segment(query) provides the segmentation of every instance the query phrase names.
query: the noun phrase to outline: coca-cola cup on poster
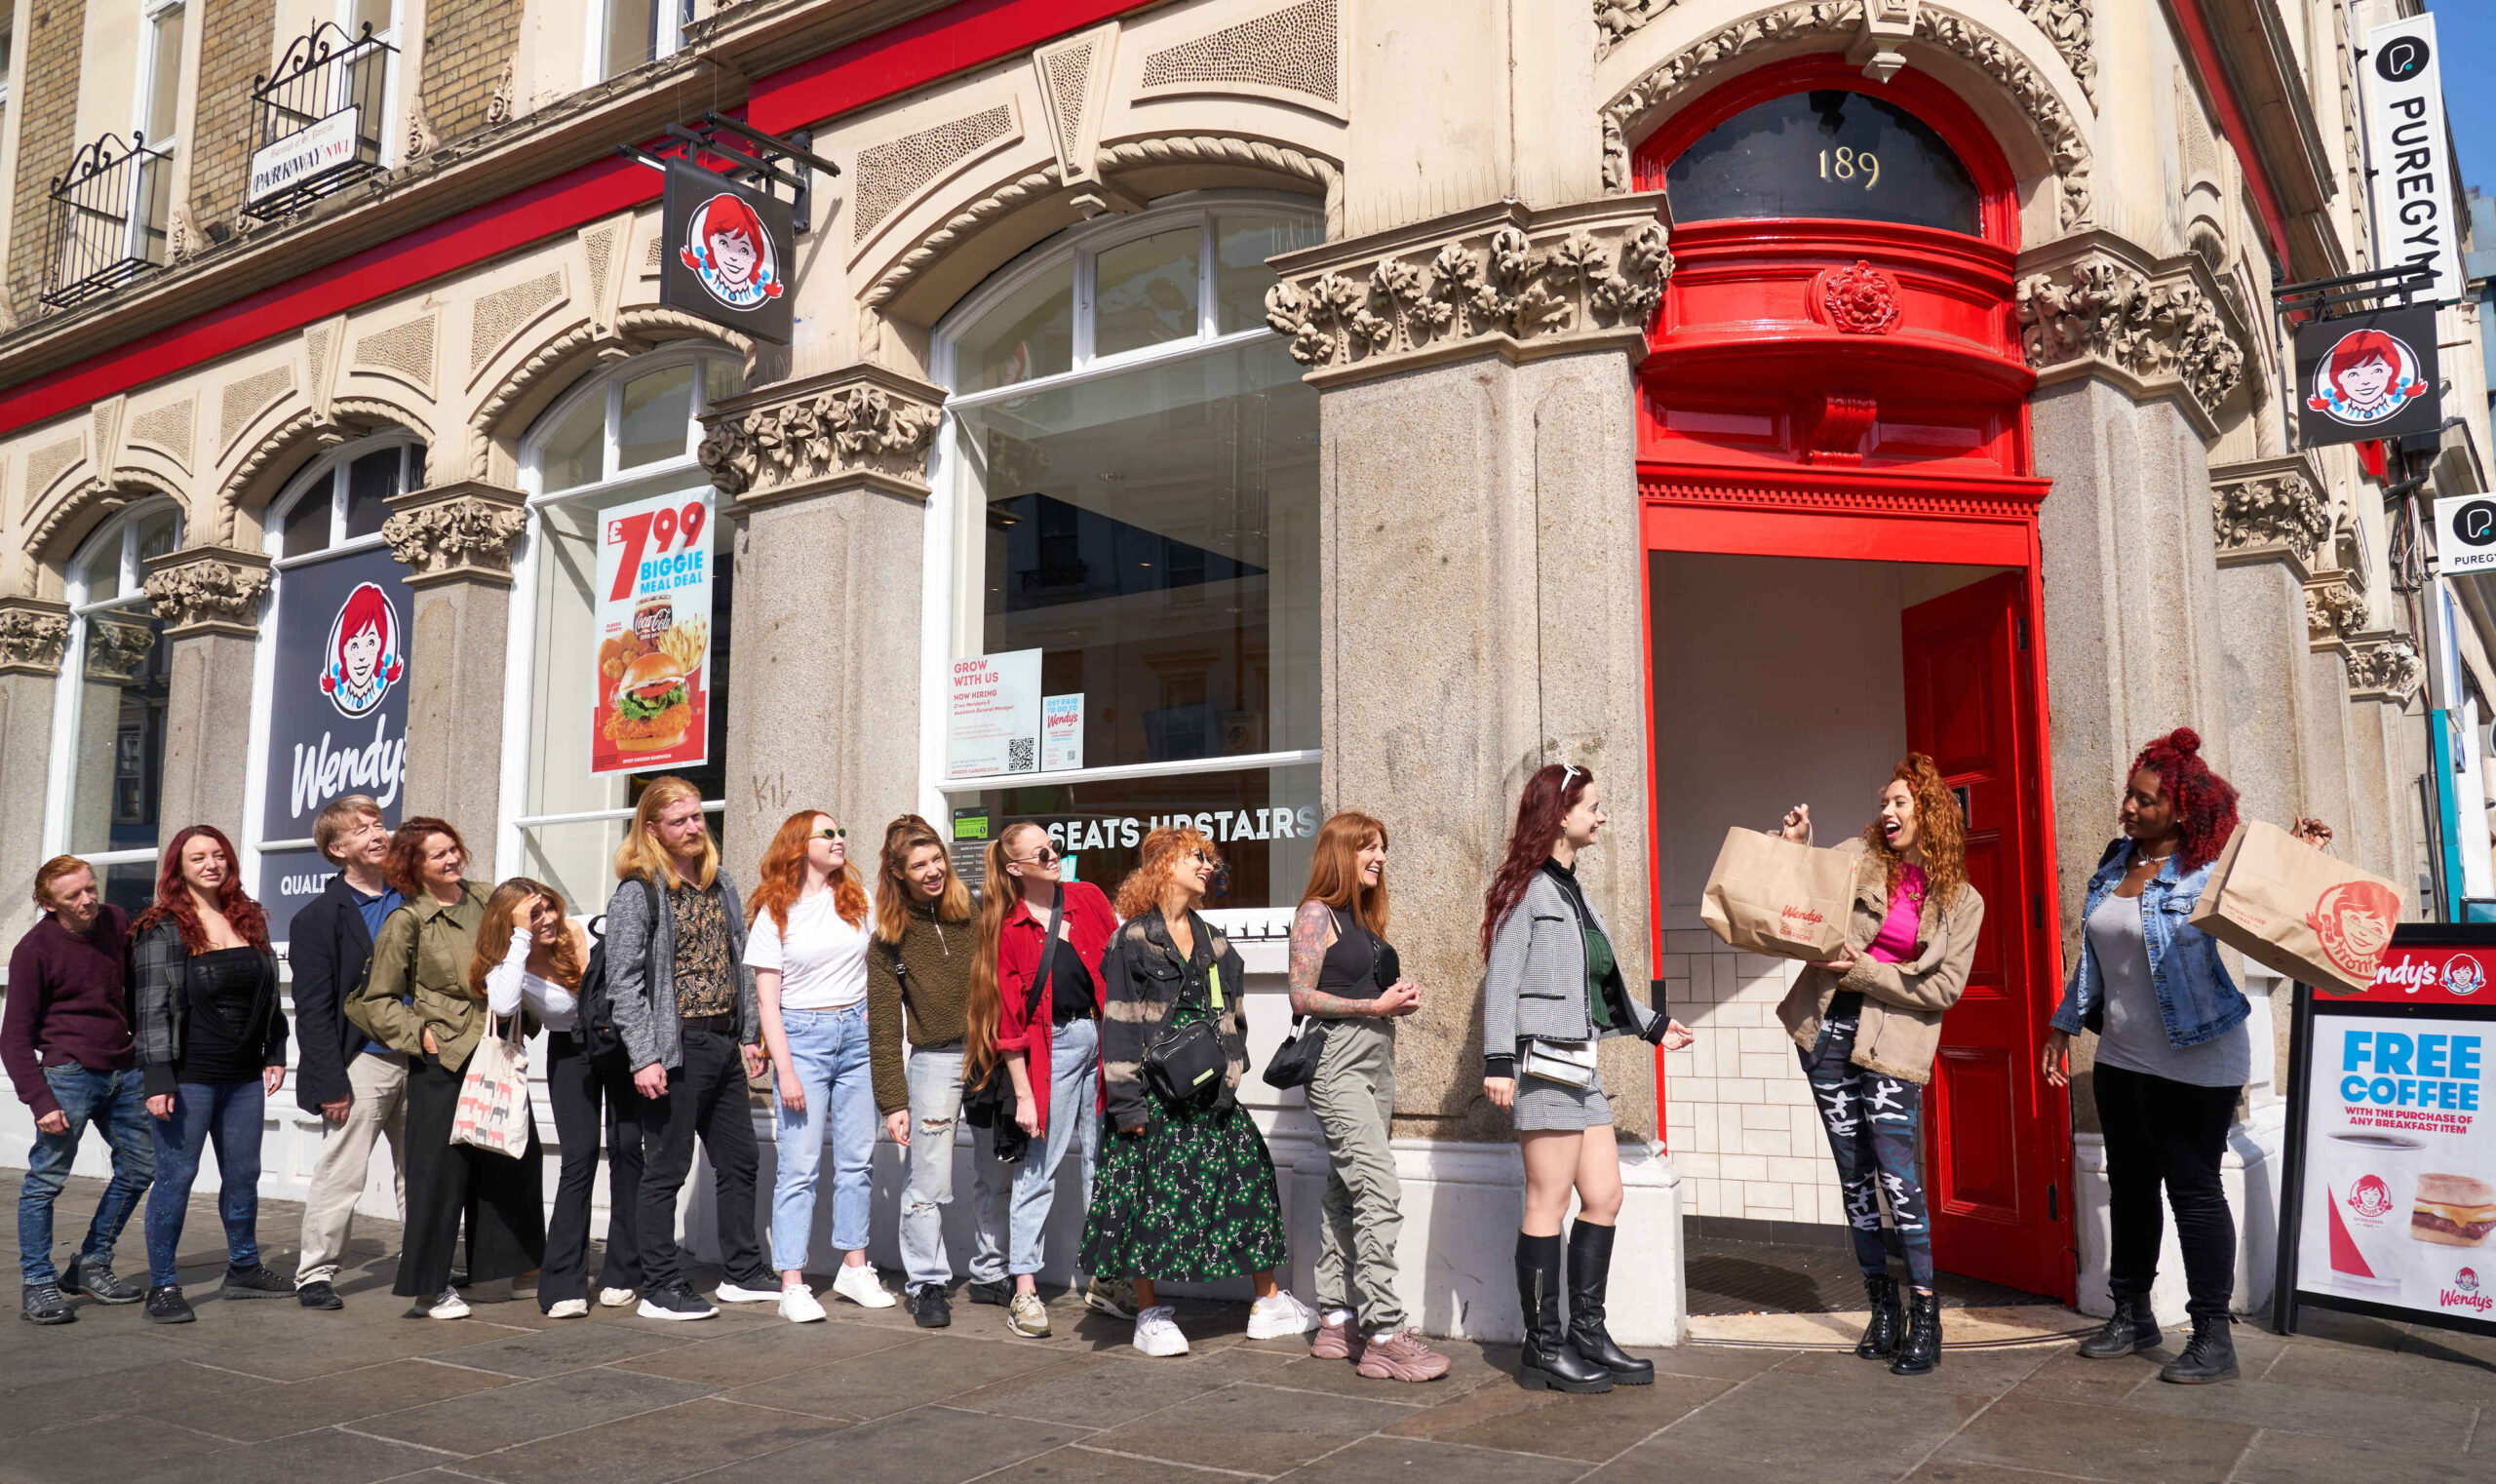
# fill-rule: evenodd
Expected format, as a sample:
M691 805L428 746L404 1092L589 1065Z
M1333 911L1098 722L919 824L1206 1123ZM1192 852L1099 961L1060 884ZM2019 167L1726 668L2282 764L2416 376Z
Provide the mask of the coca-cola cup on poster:
M662 496L610 508L600 516L592 760L592 772L626 772L700 765L707 757L710 645L712 505L708 491Z
M2347 1129L2324 1138L2322 1166L2327 1203L2327 1269L2332 1283L2356 1294L2398 1295L2412 1257L2409 1233L2424 1140L2406 1134Z

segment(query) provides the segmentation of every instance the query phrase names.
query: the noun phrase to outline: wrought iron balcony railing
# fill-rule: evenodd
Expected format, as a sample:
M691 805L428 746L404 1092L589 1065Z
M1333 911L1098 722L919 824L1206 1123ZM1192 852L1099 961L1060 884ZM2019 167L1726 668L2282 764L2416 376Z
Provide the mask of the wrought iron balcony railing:
M109 133L77 151L66 174L50 181L52 213L49 264L43 302L66 309L107 293L164 264L173 160L167 152L146 148L143 135L134 133L128 144Z
M253 145L244 213L260 219L278 218L382 168L387 88L396 49L373 36L369 22L353 37L334 23L323 22L289 47L274 73L255 78L252 95Z

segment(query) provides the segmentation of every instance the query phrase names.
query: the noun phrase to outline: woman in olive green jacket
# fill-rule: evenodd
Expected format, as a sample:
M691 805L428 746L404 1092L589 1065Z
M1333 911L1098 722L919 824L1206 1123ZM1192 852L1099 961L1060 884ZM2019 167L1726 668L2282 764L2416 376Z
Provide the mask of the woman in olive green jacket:
M410 1058L405 1118L408 1149L404 1250L394 1292L416 1301L410 1314L444 1319L464 1318L469 1308L448 1280L463 1215L468 1230L468 1270L472 1283L517 1277L539 1268L545 1245L540 1151L532 1123L526 1152L519 1159L449 1141L468 1060L490 1028L487 1004L470 989L468 972L488 893L463 877L468 854L456 831L443 819L410 818L393 835L384 873L405 900L381 925L366 985L348 1006L348 1018L381 1043ZM536 1029L524 1005L522 1035Z

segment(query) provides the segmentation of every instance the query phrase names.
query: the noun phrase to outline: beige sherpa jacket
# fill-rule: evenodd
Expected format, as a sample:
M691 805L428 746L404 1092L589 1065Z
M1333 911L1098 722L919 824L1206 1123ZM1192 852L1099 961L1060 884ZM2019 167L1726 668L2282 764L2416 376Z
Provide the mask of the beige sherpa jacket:
M1815 1047L1830 999L1843 989L1864 996L1852 1063L1918 1085L1929 1081L1938 1046L1942 1017L1965 991L1983 917L1984 903L1972 885L1962 885L1957 901L1944 910L1929 898L1922 906L1914 958L1894 964L1873 960L1862 953L1877 936L1888 910L1886 865L1861 839L1835 847L1855 857L1854 899L1845 944L1858 956L1854 967L1841 978L1816 964L1805 967L1779 1007L1779 1019L1797 1044L1808 1051Z

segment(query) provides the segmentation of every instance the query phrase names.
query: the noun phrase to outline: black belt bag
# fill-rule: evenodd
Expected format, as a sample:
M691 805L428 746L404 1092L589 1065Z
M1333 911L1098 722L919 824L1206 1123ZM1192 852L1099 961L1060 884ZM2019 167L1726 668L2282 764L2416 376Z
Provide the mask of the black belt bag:
M1221 1041L1216 1015L1208 1004L1205 1016L1158 1033L1146 1047L1142 1065L1148 1080L1159 1097L1176 1108L1203 1101L1224 1089L1228 1062ZM1219 964L1207 968L1212 984L1219 986Z

